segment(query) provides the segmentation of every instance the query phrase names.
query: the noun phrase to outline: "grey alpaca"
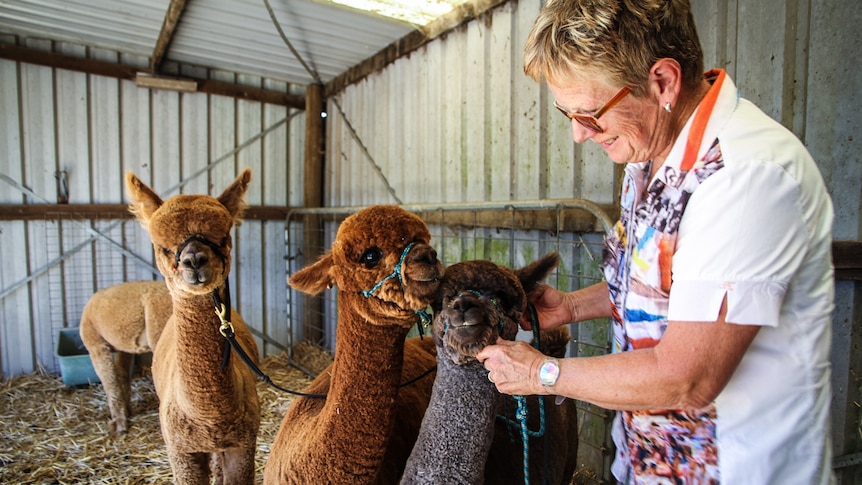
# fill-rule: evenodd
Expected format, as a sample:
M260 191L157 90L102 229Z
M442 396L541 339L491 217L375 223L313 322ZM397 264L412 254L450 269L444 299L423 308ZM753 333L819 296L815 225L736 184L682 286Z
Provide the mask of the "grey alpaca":
M523 268L515 271L484 260L460 262L446 269L440 285L440 296L435 303L435 317L431 331L438 353L438 367L430 402L423 419L421 428L401 481L402 485L435 484L524 483L523 446L517 429L509 429L496 417L504 412L504 398L487 378L488 373L474 357L482 348L495 342L498 336L512 341L518 332L520 316L526 307L526 295L560 263L559 255L552 253ZM576 467L577 445L577 423L575 406L572 400L556 407L550 398L545 407L547 437L533 440L530 445L530 478L533 483L569 483ZM542 347L545 352L562 358L570 335L566 327L542 334ZM531 430L537 428L538 400L530 397ZM544 446L546 438L550 442L549 458L545 461Z

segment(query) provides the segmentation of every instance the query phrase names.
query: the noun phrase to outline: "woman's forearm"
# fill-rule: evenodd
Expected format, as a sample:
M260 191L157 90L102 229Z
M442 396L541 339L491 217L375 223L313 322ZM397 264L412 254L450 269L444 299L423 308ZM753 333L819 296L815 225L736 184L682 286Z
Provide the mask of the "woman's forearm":
M606 282L602 282L573 292L567 295L567 301L572 317L572 322L579 322L599 318L609 318L612 314L608 290L608 286Z

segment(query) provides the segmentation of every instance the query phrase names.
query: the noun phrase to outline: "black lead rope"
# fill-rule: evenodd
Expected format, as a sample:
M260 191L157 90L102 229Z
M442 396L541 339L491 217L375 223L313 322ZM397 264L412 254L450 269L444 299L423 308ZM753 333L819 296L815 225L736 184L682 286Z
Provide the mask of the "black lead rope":
M436 364L430 368L414 378L403 383L398 386L399 388L408 386L420 380L435 371L437 368Z
M213 290L212 296L217 315L221 322L219 331L226 339L230 346L225 346L225 355L222 365L223 369L227 364L230 353L231 347L246 365L263 381L274 388L293 395L312 398L325 398L327 394L319 394L303 393L284 388L274 383L269 376L264 373L247 354L236 339L232 323L230 321L230 305L229 280L226 280L225 288L227 295L227 305L222 302L217 289Z
M221 323L219 331L229 344L225 349L222 365L223 371L228 362L230 354L231 347L246 365L264 382L276 389L296 396L312 398L320 398L325 399L327 394L304 393L284 388L274 383L269 376L264 373L254 362L248 355L236 339L232 323L230 321L230 303L229 280L226 280L225 287L227 298L227 304L223 303L217 289L213 290L212 297L215 308L215 313L219 318ZM437 366L435 365L418 376L398 386L399 388L410 385L425 377L436 370Z
M225 286L226 302L222 302L219 292L219 288L215 288L211 294L215 308L215 312L221 323L218 331L226 338L229 345L224 347L222 363L222 371L226 370L230 357L230 349L232 348L246 365L263 381L275 388L284 392L299 396L318 398L325 398L326 394L313 394L301 393L278 386L255 363L248 355L236 339L233 326L230 320L231 308L229 278L225 278ZM199 235L192 235L180 244L176 251L173 269L177 271L181 263L181 256L185 247L192 242L199 242L211 248L221 261L224 267L227 257L221 252L227 240L225 237L220 243L215 243Z
M213 301L218 315L223 326L230 321L231 305L231 300L229 284L229 279L225 279L225 289L226 301L223 306L220 302L220 296L217 287L213 292ZM230 352L231 346L238 345L233 337L228 339L228 341L231 345L226 345L224 346L221 370L224 372L229 363L231 353ZM233 330L232 325L229 325L230 334L233 335ZM223 313L223 315L219 313L220 309Z

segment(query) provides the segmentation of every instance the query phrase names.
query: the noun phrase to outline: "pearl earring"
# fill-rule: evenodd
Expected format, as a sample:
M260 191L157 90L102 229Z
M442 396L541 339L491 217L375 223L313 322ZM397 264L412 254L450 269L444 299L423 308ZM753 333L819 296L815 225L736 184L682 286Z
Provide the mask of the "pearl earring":
M664 110L668 113L672 112L671 111L671 106L670 102L666 102L664 106Z

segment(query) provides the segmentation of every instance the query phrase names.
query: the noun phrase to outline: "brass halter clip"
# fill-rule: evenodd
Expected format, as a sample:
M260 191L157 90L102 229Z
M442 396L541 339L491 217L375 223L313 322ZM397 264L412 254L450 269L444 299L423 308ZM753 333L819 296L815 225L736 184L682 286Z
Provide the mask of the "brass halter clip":
M228 310L223 302L219 304L221 305L216 306L215 313L219 318L221 322L219 329L219 331L223 337L228 338L234 335L234 330L230 321L227 314Z

